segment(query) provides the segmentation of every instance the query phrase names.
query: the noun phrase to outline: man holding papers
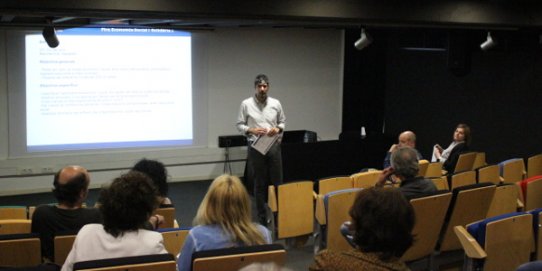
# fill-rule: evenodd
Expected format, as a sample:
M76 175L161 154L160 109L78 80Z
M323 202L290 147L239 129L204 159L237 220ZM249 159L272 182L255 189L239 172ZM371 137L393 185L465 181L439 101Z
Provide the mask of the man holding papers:
M266 207L267 195L267 186L271 184L277 186L281 184L283 176L282 171L282 162L280 144L282 133L285 127L285 115L279 100L266 96L269 89L269 81L267 75L261 74L256 76L254 83L256 92L254 96L246 99L241 104L237 121L237 129L246 136L249 143L247 166L249 174L254 183L254 193L259 221L262 225L267 226L267 211Z

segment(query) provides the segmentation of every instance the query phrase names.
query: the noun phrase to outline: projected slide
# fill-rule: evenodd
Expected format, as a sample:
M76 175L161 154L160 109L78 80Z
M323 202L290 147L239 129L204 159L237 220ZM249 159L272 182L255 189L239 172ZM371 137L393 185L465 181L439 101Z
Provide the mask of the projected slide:
M41 35L29 35L25 36L26 64L26 108L27 152L135 147L189 145L193 142L191 47L191 37L189 33L164 29L106 28L81 28L56 32L61 45L56 48L49 48Z

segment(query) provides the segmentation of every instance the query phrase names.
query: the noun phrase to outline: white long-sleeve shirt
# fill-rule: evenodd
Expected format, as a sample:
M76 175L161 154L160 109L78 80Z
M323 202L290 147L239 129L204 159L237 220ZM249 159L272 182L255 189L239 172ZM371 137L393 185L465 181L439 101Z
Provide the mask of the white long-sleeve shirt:
M265 128L269 129L277 127L284 131L286 118L283 110L280 101L274 98L268 97L265 103L260 103L254 96L244 100L241 104L236 125L239 132L247 135L249 142L254 140L258 137L252 134L248 135L247 133L249 128Z
M168 253L163 244L163 238L160 233L152 231L140 229L136 231L125 232L122 236L115 237L106 232L101 224L87 224L78 232L72 248L61 270L64 271L73 271L73 263L84 261L121 257L138 256L154 254L164 254Z

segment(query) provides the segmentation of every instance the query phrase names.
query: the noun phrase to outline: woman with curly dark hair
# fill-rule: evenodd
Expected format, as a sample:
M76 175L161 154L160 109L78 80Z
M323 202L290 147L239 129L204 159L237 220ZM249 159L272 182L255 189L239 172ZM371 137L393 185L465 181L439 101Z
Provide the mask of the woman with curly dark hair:
M413 242L412 230L414 226L415 218L412 207L399 190L391 188L375 188L360 190L349 213L352 218L351 229L353 233L353 242L357 247L350 250L341 252L325 250L315 256L315 263L308 269L313 271L320 270L342 270L346 271L355 270L410 270L400 258Z
M73 246L63 266L61 271L71 271L75 262L110 258L134 256L153 254L167 254L163 244L163 239L160 233L143 229L146 223L158 205L157 197L158 193L148 176L139 172L132 171L115 179L109 187L102 189L99 199L100 204L99 209L103 218L103 224L88 224L79 231Z
M170 207L173 205L171 201L168 197L168 191L169 189L167 181L168 175L167 170L164 164L159 161L144 158L140 160L133 166L132 170L140 172L145 174L149 176L158 190L159 194L159 199L160 207Z

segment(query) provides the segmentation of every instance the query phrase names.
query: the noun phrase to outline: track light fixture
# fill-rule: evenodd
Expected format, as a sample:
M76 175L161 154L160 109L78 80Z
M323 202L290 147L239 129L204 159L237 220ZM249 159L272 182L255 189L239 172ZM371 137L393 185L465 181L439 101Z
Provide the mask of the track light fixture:
M354 44L354 45L356 49L361 50L363 49L372 43L372 38L366 33L364 28L361 28L361 32L360 37Z
M50 48L55 48L59 45L59 41L57 35L56 36L56 31L51 20L49 19L47 19L47 26L45 26L42 32L42 34L46 42Z
M491 32L488 31L486 41L485 41L481 44L480 45L481 50L486 51L496 46L497 42L494 40L493 39L491 35Z

